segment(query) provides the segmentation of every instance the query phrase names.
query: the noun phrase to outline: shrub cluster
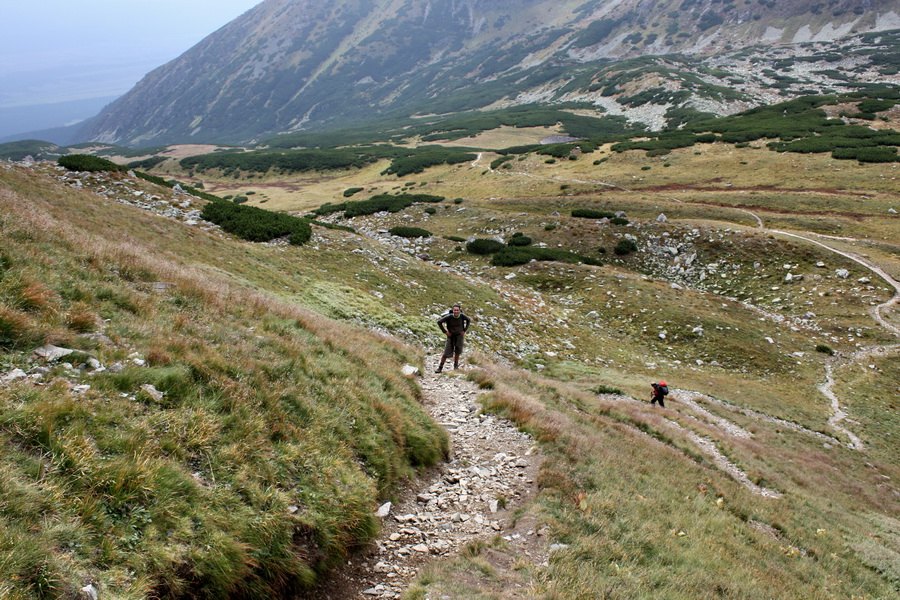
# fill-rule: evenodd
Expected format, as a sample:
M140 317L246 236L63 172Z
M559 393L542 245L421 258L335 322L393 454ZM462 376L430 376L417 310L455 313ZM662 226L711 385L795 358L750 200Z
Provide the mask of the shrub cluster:
M506 243L510 246L530 246L533 242L532 238L526 236L520 232L516 232Z
M614 253L617 255L623 256L631 253L637 251L638 247L635 241L627 238L626 238L619 241L614 248Z
M673 149L690 147L698 143L711 143L716 141L720 138L713 134L698 134L682 131L665 134L661 134L655 139L621 142L613 145L611 149L617 152L636 149L646 150L648 156L653 156L660 155Z
M832 158L839 159L855 159L862 163L877 163L900 162L900 157L896 148L888 147L863 147L861 148L845 148L835 149L832 153Z
M524 264L534 261L555 261L575 264L580 263L602 266L600 261L571 252L557 249L543 248L528 246L511 247L507 246L494 254L491 261L491 265L508 267Z
M264 242L286 236L292 245L302 245L310 239L312 231L308 220L281 213L272 212L257 207L245 206L221 200L208 203L201 213L202 218L218 225L224 230L248 241L255 242Z
M459 149L439 147L427 147L409 155L395 158L383 174L395 174L399 177L423 172L426 168L442 164L456 164L476 160L476 155Z
M466 244L466 249L469 253L481 255L495 254L508 246L496 240L479 238L471 241Z
M608 218L610 219L615 217L615 213L607 211L602 211L591 209L573 209L571 213L571 217L597 219Z
M346 197L350 197L364 190L364 188L360 187L352 187L345 190L344 189L343 196Z
M422 228L402 226L398 226L390 229L387 231L392 235L407 238L418 238L431 237L432 233L429 231Z
M323 216L344 211L344 218L373 214L384 211L396 213L418 202L435 203L443 201L446 197L426 194L399 194L395 196L388 194L379 194L367 200L355 201L340 203L327 203L312 211L316 216Z
M263 173L276 169L286 172L300 172L338 169L363 166L376 161L384 155L385 151L370 149L359 150L345 149L316 149L273 152L272 151L237 153L216 153L187 157L179 162L184 169L195 169L200 171L215 169L231 172L236 170Z
M393 213L398 212L418 202L435 203L443 201L445 197L426 194L401 194L394 196L387 194L380 194L366 200L345 203L343 209L345 218L374 214L385 211Z
M109 160L97 156L82 154L72 154L60 157L57 162L61 166L72 171L86 171L90 172L111 171L127 171L126 167L117 164Z

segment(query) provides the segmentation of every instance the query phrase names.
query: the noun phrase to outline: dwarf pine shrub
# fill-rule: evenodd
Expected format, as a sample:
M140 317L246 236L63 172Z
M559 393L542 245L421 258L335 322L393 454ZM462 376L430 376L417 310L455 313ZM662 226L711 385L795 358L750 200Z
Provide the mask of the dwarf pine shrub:
M496 240L479 238L471 241L466 244L466 249L470 254L485 255L497 253L507 247L505 244Z
M832 153L832 158L837 159L855 159L862 163L883 163L896 162L900 161L900 157L897 153L897 148L887 147L863 147L861 148L841 148L835 149Z
M574 209L571 213L571 217L596 219L609 218L615 218L615 213L607 211L603 211L591 209Z
M423 194L399 194L395 196L388 194L379 194L367 200L348 202L344 204L344 217L348 218L373 214L384 211L394 213L401 211L418 202L433 203L441 202L446 198L442 196ZM317 214L323 214L317 211Z
M124 171L128 169L111 161L97 156L82 154L73 154L64 156L58 159L58 164L72 171L85 171L89 172L110 171Z
M623 256L631 253L637 251L638 248L636 242L633 240L625 238L619 241L614 248L614 253L617 255Z
M533 241L530 237L526 236L520 232L513 235L506 243L510 246L527 246L531 245Z
M422 228L402 226L398 226L390 229L387 231L392 235L407 238L423 238L432 236L431 232Z
M495 266L510 267L526 264L532 261L553 261L577 264L581 263L599 266L603 266L600 261L571 252L557 249L519 246L520 247L505 247L492 257L491 264Z
M307 220L285 214L268 211L257 207L245 206L224 201L217 201L208 203L201 213L201 218L217 224L224 230L248 241L255 242L265 242L281 237L288 236L291 244L302 245L310 239L312 233L310 224Z

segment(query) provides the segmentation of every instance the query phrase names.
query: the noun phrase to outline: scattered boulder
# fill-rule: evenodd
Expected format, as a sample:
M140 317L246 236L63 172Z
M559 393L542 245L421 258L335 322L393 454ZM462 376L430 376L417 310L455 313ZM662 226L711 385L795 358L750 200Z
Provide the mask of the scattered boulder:
M48 344L35 349L34 353L38 356L50 362L56 361L75 352L75 350L63 348Z
M835 272L836 275L841 278L844 279L848 278L850 274L848 270L846 269L837 269Z
M99 592L93 584L90 584L80 589L80 598L83 600L99 600Z
M16 368L11 371L0 377L0 381L5 382L9 382L13 381L27 377L26 373L20 369Z
M165 393L161 391L156 389L152 384L143 384L140 389L152 398L152 400L156 402L160 402L163 400Z
M657 217L656 221L662 223L666 223L669 221L664 213L662 213Z

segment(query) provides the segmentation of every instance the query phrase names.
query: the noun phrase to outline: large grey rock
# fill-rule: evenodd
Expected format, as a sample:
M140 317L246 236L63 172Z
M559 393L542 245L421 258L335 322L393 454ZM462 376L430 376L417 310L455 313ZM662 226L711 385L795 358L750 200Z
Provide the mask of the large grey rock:
M53 362L71 354L72 354L75 350L63 348L48 344L35 349L34 353L38 356L43 358L49 362Z
M20 369L16 368L11 371L0 377L0 381L7 382L13 381L27 377L26 373Z
M144 384L139 388L152 398L155 402L159 402L163 400L165 393L161 391L156 389L152 384Z

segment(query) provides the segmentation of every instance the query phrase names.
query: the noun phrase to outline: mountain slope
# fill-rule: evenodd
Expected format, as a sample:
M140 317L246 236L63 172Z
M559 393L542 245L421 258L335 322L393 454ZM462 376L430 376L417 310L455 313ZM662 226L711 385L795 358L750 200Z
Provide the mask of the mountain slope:
M638 56L681 53L698 57L757 44L828 42L842 35L900 27L900 20L890 0L848 0L825 3L803 0L776 3L733 0L624 0L612 2L573 0L452 0L436 3L419 0L266 0L170 63L148 74L136 87L85 126L83 137L95 141L132 145L195 141L243 141L292 131L361 122L377 116L476 109L500 102L520 103L575 94L602 105L600 90L611 86L602 71L609 61ZM676 77L665 85L680 90ZM851 80L879 74L854 74ZM897 52L893 44L882 52ZM587 73L581 66L594 65Z
M436 426L421 416L415 385L396 371L439 345L432 316L459 300L473 318L465 370L485 391L480 403L536 434L545 461L538 480L542 490L529 516L501 526L541 546L539 556L502 557L514 544L500 538L475 545L449 565L423 571L415 596L470 598L495 594L501 572L526 588L557 598L638 597L648 589L667 598L891 598L897 587L897 413L894 388L898 379L895 290L865 264L876 261L897 278L895 163L838 162L825 153L787 154L710 140L668 150L665 162L637 147L620 152L607 145L558 161L532 151L493 169L487 152L470 163L434 166L403 186L458 199L338 219L358 232L317 227L307 246L245 243L182 213L204 201L121 174L69 173L52 164L0 165L0 366L0 470L0 596L71 599L88 582L110 598L285 598L330 565L346 562L344 552L373 535L371 513L400 478L443 447ZM537 261L506 267L464 250L466 237L511 239L519 232L541 249L564 249L604 260L605 266ZM303 186L292 180L294 209L306 200L304 189L335 177L334 191L358 184L371 194L400 187L377 167L314 173ZM664 410L646 404L647 383L663 376L674 390ZM33 355L43 341L75 349L68 366ZM279 175L230 180L257 198ZM397 225L425 227L436 235L411 240L386 233ZM628 212L621 220L575 217L583 208ZM827 248L831 244L867 254L862 263ZM388 332L422 346L415 349L362 328ZM452 507L461 516L492 518L467 506ZM817 388L831 378L836 405ZM630 240L636 251L602 253ZM897 110L885 107L878 114L896 124Z

